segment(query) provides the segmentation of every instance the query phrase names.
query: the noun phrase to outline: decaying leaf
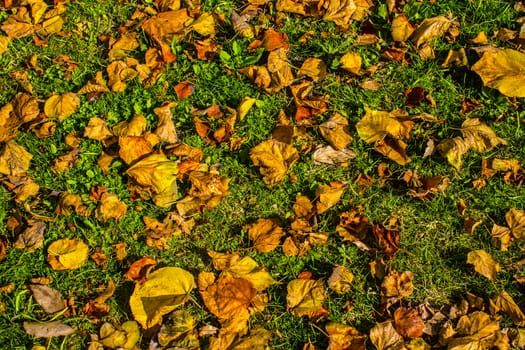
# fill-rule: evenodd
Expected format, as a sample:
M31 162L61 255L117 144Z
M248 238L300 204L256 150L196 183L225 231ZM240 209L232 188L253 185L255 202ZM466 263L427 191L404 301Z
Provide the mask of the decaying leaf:
M189 298L189 294L194 287L195 282L192 274L185 270L175 267L163 267L151 273L144 282L136 284L132 295L129 300L132 313L135 319L143 328L148 329L162 322L162 316L171 312L178 306L182 304Z
M277 221L269 219L264 219L260 218L262 219L258 219L256 223L248 225L244 228L248 233L249 238L254 242L253 246L258 252L263 253L273 251L280 243L281 237L285 234L282 228Z
M415 29L413 25L409 22L406 14L400 14L393 19L391 25L391 31L392 39L397 42L403 42L407 40L411 36Z
M404 341L402 336L395 329L393 321L385 321L387 322L377 323L370 331L370 340L377 350L402 349L404 348Z
M127 209L126 204L119 200L118 195L111 194L106 192L103 193L98 207L95 212L95 214L100 221L105 222L111 219L115 219L117 221L121 220L126 215Z
M441 154L447 158L448 162L458 170L461 168L463 155L469 152L470 146L463 138L459 137L456 137L442 140L438 145L437 148Z
M65 308L65 301L62 297L60 293L56 290L48 286L36 284L28 285L35 299L35 300L46 312L51 313L55 313L60 311Z
M337 150L329 145L324 147L317 147L313 153L312 158L315 164L322 164L320 163L339 165L343 167L347 167L351 159L353 159L357 156L356 153L349 149Z
M387 307L390 305L392 305L398 301L411 295L414 289L413 282L414 274L409 271L399 272L395 271L391 271L384 278L381 285L381 293L382 303L383 307Z
M292 146L274 139L263 141L263 142L251 149L250 153L250 157L255 166L259 166L259 170L266 185L271 188L283 181L286 174L293 164L299 159L299 155L296 149Z
M145 282L148 276L151 269L157 264L155 260L151 258L147 257L142 257L142 258L132 263L128 271L124 275L123 277L132 281L141 283Z
M502 291L502 292L493 298L491 302L496 309L496 312L500 310L507 314L511 319L515 325L522 327L525 325L525 314L521 310L514 300L506 291Z
M313 79L313 81L318 81L324 79L327 75L327 67L323 60L316 58L307 58L302 65L297 73L297 77L307 76Z
M510 97L525 97L525 88L523 82L525 78L523 74L525 67L525 54L515 50L509 49L503 49L499 50L494 50L486 51L481 58L472 66L472 70L480 76L485 86L499 90L503 94Z
M287 308L293 315L300 316L307 316L311 318L319 318L326 315L328 312L323 306L326 296L324 288L324 284L322 279L295 279L289 282L287 286Z
M84 137L85 137L99 141L103 141L113 136L113 133L108 126L106 122L102 119L97 117L92 117L89 121L84 131Z
M47 260L48 262L54 270L72 270L80 268L88 259L89 247L78 238L72 239L60 239L50 244L47 250Z
M490 151L499 144L506 145L507 143L506 141L498 137L492 129L478 119L478 118L466 119L462 124L461 129L463 136L465 141L470 147L474 151L482 153Z
M28 252L33 252L42 247L44 239L44 233L47 227L47 226L43 221L33 220L28 220L28 226L22 233L18 235L16 242L14 243L14 247L21 249L24 249Z
M385 253L388 259L392 259L399 250L400 246L399 239L400 241L400 234L397 230L391 229L386 228L382 223L372 224L372 231L380 249Z
M176 310L169 315L167 322L162 325L158 335L159 344L164 347L168 346L189 349L199 349L199 340L194 317L186 310Z
M33 158L32 154L26 151L23 147L19 145L14 141L12 140L0 146L1 147L0 156L0 174L11 176L23 176L29 168L31 159Z
M397 332L405 338L410 338L412 339L420 337L423 335L424 322L423 322L418 311L414 309L408 309L404 307L398 307L394 312L394 326Z
M491 318L489 315L481 311L476 311L470 314L462 316L459 320L454 330L455 335L446 341L448 349L453 350L484 349L489 349L493 347L496 347L500 349L509 349L508 337L504 336L499 327L499 320Z
M498 262L488 253L484 250L480 249L478 250L474 250L468 253L467 258L467 263L474 266L475 271L479 273L487 278L492 281L495 281L496 275L500 270L500 266Z
M352 140L349 129L348 124L348 120L339 113L335 113L330 119L318 126L323 137L329 142L331 146L337 150L345 149Z
M134 321L127 321L120 325L115 326L107 322L102 325L99 332L100 334L100 342L106 347L113 349L121 349L130 350L134 348L136 343L140 338L140 330L138 324Z
M343 193L346 186L346 182L334 181L327 185L321 185L316 191L316 196L317 200L315 204L318 215L326 211L332 207L337 204Z

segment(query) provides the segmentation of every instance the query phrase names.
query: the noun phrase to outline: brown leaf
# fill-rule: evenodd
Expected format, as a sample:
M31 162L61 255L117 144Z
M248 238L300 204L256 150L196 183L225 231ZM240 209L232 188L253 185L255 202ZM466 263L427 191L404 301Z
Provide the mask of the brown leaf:
M525 211L516 209L517 208L512 208L506 213L505 218L508 225L514 238L524 240L525 238Z
M137 49L140 45L140 44L137 38L137 33L133 32L128 32L124 34L117 40L112 44L110 49L108 53L108 57L110 61L117 59L121 59L126 57L130 55L131 51Z
M259 253L263 253L272 251L279 246L281 237L284 235L284 231L277 221L269 219L265 219L259 218L255 224L248 225L243 228L248 232L249 239L253 241L253 246Z
M105 222L111 219L115 219L116 221L120 221L126 215L127 209L126 204L119 200L118 195L111 194L106 192L103 193L98 207L95 211L95 215L100 221Z
M125 278L137 283L141 283L146 280L149 273L153 267L157 264L155 260L151 258L147 257L143 257L133 263L132 263L127 272L122 276Z
M409 296L412 294L414 288L413 283L414 274L409 271L399 272L395 271L391 271L384 278L381 285L381 294L383 307L387 307L395 303L400 300Z
M504 226L501 226L494 224L491 233L491 244L501 251L507 251L513 241L513 237L509 228Z
M329 322L325 327L329 338L329 342L327 350L366 350L366 335L361 334L358 330L351 326L339 323L333 322Z
M142 136L147 128L147 122L146 118L142 115L134 115L131 120L127 121L122 121L118 123L111 128L112 134L119 137L134 136Z
M27 123L36 119L40 112L37 99L34 97L25 93L21 93L23 94L19 94L13 99L12 104L13 111L16 116L21 124Z
M288 50L290 46L288 43L288 36L284 33L275 31L271 29L267 29L264 33L262 41L262 45L266 51L270 52L282 48Z
M98 71L94 79L90 81L85 85L78 91L78 94L103 93L109 91L109 89L104 79L103 80L102 72Z
M446 33L450 26L452 22L444 16L438 16L436 17L428 18L424 19L422 23L415 30L410 37L410 40L418 47L427 42L433 40L442 36Z
M196 330L197 326L194 318L187 310L176 310L170 314L167 321L160 328L158 335L159 344L164 347L176 347L190 349L200 349L198 335Z
M447 158L448 162L458 170L461 168L463 155L467 153L470 149L470 145L463 138L459 137L444 139L438 144L437 148L442 155Z
M44 239L44 233L47 229L47 225L42 221L32 220L31 219L27 221L28 227L22 233L18 235L16 242L14 243L14 247L21 249L26 249L27 252L33 252L42 247Z
M477 118L465 120L462 124L461 129L462 134L465 141L474 151L482 153L490 151L499 144L506 145L507 143L506 141L496 136L495 132L489 127Z
M391 229L387 229L384 225L380 223L372 224L372 231L380 249L385 253L388 259L392 259L399 250L400 248L399 239L400 241L400 235L398 231Z
M306 15L304 4L296 2L292 0L278 0L276 4L276 8L278 11L294 13L302 15Z
M250 157L256 167L257 165L266 185L271 188L283 181L286 174L293 164L299 159L299 155L296 149L290 145L278 141L273 139L264 141L250 150Z
M250 66L243 68L239 69L238 71L243 74L249 79L257 86L265 89L269 88L272 81L269 70L264 66Z
M328 311L323 306L326 296L322 279L315 280L313 279L306 279L298 278L300 279L295 279L289 282L287 286L287 308L294 316L302 316L306 315L311 318L319 318L328 314Z
M368 227L368 218L362 212L363 208L359 206L340 214L339 224L336 228L336 230L343 240L344 241L355 242L353 241L363 240L366 236L367 231Z
M297 77L308 76L314 81L318 81L324 79L327 75L327 67L323 60L316 58L307 58L303 63L297 73Z
M327 185L320 185L316 191L316 196L317 200L315 204L318 215L326 211L332 207L337 204L343 193L347 183L338 181L334 181Z
M332 21L336 24L344 27L348 26L351 22L352 17L357 8L354 0L329 0L323 3L323 8L325 9L325 13L323 19L327 21Z
M479 273L487 278L492 281L495 281L496 275L500 270L500 266L498 262L488 253L484 250L480 249L469 252L467 256L467 263L474 266L475 271Z
M92 139L99 141L103 141L113 136L113 132L109 128L105 121L97 117L91 117L84 131L84 135L83 136L87 138Z
M404 307L400 307L395 310L394 315L394 325L397 332L405 338L410 338L412 339L420 337L423 335L424 324L422 320L418 311L414 309L408 309Z
M412 160L407 156L406 151L407 144L400 139L396 139L388 135L384 139L378 140L374 143L374 149L378 152L389 158L397 163L401 165L405 165Z
M270 74L271 80L271 84L266 90L271 93L277 92L283 88L290 86L293 82L294 78L290 65L287 58L287 50L280 48L269 53L268 58L267 65L267 69Z
M344 167L348 167L349 161L357 156L353 151L348 149L338 150L334 149L333 147L328 145L324 147L316 147L316 148L312 155L312 159L316 165L323 163L326 164L331 164L338 165Z
M55 313L60 311L65 308L65 301L57 290L44 285L34 284L28 286L32 293L36 302L48 313Z
M119 157L127 164L131 164L144 156L150 154L153 150L153 146L149 140L145 137L141 136L126 136L118 138L119 148Z
M189 81L186 80L179 83L174 87L176 93L178 98L181 100L186 98L190 96L195 92L195 88L193 84Z
M71 327L62 323L62 321L55 321L43 323L37 322L30 322L24 321L23 326L24 330L30 335L37 337L44 337L48 338L52 337L69 335L75 333L75 330Z

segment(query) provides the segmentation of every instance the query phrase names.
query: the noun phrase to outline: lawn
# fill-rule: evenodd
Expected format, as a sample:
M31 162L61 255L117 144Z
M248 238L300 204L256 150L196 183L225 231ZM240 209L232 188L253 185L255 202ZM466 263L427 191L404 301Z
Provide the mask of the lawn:
M525 133L523 129L525 86L524 22L525 4L497 1L256 0L134 0L20 1L4 0L0 2L0 331L0 349L379 349L517 349L525 347L525 189Z

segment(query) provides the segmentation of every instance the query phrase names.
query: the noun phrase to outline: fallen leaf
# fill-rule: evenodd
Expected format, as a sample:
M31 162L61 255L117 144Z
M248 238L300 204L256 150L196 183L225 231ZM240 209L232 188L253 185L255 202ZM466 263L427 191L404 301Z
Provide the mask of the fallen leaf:
M491 233L491 244L498 249L502 251L507 251L513 241L513 237L509 228L504 226L501 226L494 224Z
M363 71L361 69L362 63L362 59L360 55L356 53L350 52L349 52L342 56L339 61L341 66L341 68L358 76L363 74Z
M44 239L44 233L47 229L47 225L43 221L39 221L31 219L27 221L28 227L18 236L16 241L13 246L19 249L24 249L28 252L33 252L42 247Z
M389 135L396 139L405 138L403 139L408 139L411 131L414 126L413 122L409 120L403 120L391 113L383 111L375 111L367 109L364 117L356 124L356 128L359 135L365 142L370 143L382 140L385 136Z
M105 192L103 193L98 207L95 211L95 215L100 221L105 222L111 219L115 219L116 221L120 221L126 215L127 209L126 204L119 200L117 195Z
M357 156L353 151L348 149L338 150L334 149L333 147L328 145L323 147L316 147L316 148L312 155L312 159L316 165L323 163L326 164L330 164L339 165L343 167L347 167L349 165L349 161Z
M109 89L104 79L101 71L98 71L96 74L94 79L89 81L76 93L81 94L99 93L98 94L104 93L109 91Z
M238 120L243 120L245 116L246 116L248 112L255 103L257 100L246 95L240 103L237 108L238 118Z
M370 331L370 340L377 350L404 349L404 341L402 336L395 329L393 321L385 321L387 322L377 323Z
M326 211L338 203L343 193L347 183L338 181L334 181L327 185L320 185L316 191L316 196L317 200L315 204L316 206L317 213L320 214Z
M55 313L61 311L65 308L65 301L60 293L56 290L50 287L43 285L33 284L28 286L33 294L36 302L48 313Z
M328 311L324 308L323 304L326 298L326 296L322 279L295 279L289 282L287 286L287 310L296 316L307 316L315 319L327 315Z
M319 125L319 129L322 135L330 144L333 148L337 150L341 150L345 149L352 140L352 135L351 137L348 124L348 120L339 113L335 113L335 114L331 116L329 120Z
M458 170L461 168L462 162L462 157L470 150L470 146L463 138L459 137L454 137L456 138L451 138L440 141L437 147L438 151L444 156L446 157L448 162Z
M400 245L399 241L400 239L400 235L398 231L393 229L387 229L384 225L380 223L372 224L372 231L375 238L379 247L386 255L387 259L391 260L400 249Z
M85 127L83 136L87 138L92 139L99 141L103 141L113 136L113 132L109 128L107 124L103 119L97 117L93 117L88 120L88 125Z
M22 146L18 145L15 141L11 140L4 144L0 152L0 174L11 176L24 176L26 172L29 168L31 159L33 158L32 154L26 151Z
M406 14L402 13L393 18L391 25L391 31L392 39L397 42L403 42L407 40L411 36L415 29L415 27L409 22Z
M178 99L182 100L190 96L195 92L195 88L193 84L189 81L186 80L179 83L174 87L175 91L177 95Z
M325 10L325 13L323 19L327 21L332 21L336 24L340 26L347 27L351 22L352 17L357 8L354 0L329 0L321 4Z
M131 164L140 159L144 156L150 154L153 150L153 145L146 137L142 136L123 136L118 138L119 149L118 154L121 159L127 164Z
M522 327L525 325L525 314L521 310L514 300L506 291L502 291L502 292L492 299L491 301L497 309L497 310L501 310L507 314L515 325Z
M425 43L440 37L444 35L450 27L452 23L449 19L444 16L435 16L437 17L428 18L424 19L422 23L417 27L410 37L410 40L418 47Z
M339 294L345 294L351 291L351 284L354 278L354 274L344 266L336 266L333 270L327 282L329 288Z
M461 131L463 135L464 140L474 151L482 153L490 151L495 147L500 144L505 145L508 143L506 141L498 137L492 129L482 122L477 118L468 119L463 122L461 127Z
M111 130L112 135L120 137L135 136L142 136L146 130L147 126L147 122L146 118L142 115L135 115L128 121L122 121L113 126Z
M8 49L8 45L10 41L10 38L2 35L1 37L0 35L0 54L6 53Z
M271 84L266 90L271 93L274 93L279 91L283 88L290 86L293 82L294 78L290 65L287 58L287 50L280 48L269 53L267 63L267 69L270 75L271 79Z
M76 94L72 93L67 93L59 95L57 94L53 95L47 99L44 105L44 112L47 117L52 118L56 118L60 121L62 121L73 114L77 109L80 104L80 99Z
M327 75L327 67L323 60L316 58L307 58L303 63L297 73L297 77L299 78L303 76L308 76L314 81L318 81L324 79Z
M42 323L38 322L31 322L23 321L23 327L27 334L37 337L43 337L47 338L59 336L64 336L69 335L75 333L75 330L71 326L65 325L60 321L54 321Z
M250 66L243 68L239 69L238 71L243 74L249 79L258 87L266 89L269 88L272 81L269 70L264 66Z
M122 276L125 278L133 281L139 283L145 282L152 268L156 266L157 262L153 259L148 257L142 257L142 258L132 263L127 272Z
M194 318L187 310L176 310L170 314L167 321L161 327L157 337L160 345L164 347L176 347L190 349L199 349L200 345L197 331L196 330L197 326Z
M100 336L100 342L106 347L114 349L124 349L129 350L133 349L140 338L140 330L138 324L134 321L127 321L120 325L115 326L107 322L102 325L99 332Z
M423 334L424 323L418 311L414 309L408 309L404 307L398 307L394 312L394 326L396 330L399 334L405 338L415 339L422 336Z
M189 299L189 294L194 287L194 279L192 274L187 271L177 267L165 267L152 272L147 278L145 282L137 283L129 301L132 313L135 319L143 328L148 329L158 324L160 324L164 315L169 313Z
M271 29L267 29L264 33L262 41L262 45L266 51L270 52L282 48L288 50L290 46L288 42L288 37L285 33L281 32L277 32Z
M276 8L278 11L294 13L302 15L306 15L304 4L296 2L292 0L278 0L276 4Z
M121 37L112 44L108 53L108 59L111 61L124 58L130 55L131 51L137 49L140 45L137 37L137 33L133 32L127 32L121 36Z
M366 350L366 335L361 334L358 330L351 326L335 322L329 322L325 327L327 333L329 338L329 342L327 350Z
M488 253L484 250L480 249L478 250L474 250L468 253L467 258L467 263L473 265L476 272L477 272L492 281L495 281L496 275L500 270L500 266L498 262Z
M404 298L409 297L412 293L414 288L413 283L414 274L409 271L399 272L395 271L391 271L384 278L381 285L381 295L383 308L387 308L391 305Z
M481 311L476 311L471 314L462 316L459 320L456 326L455 331L459 336L449 340L447 344L448 349L455 350L482 349L489 349L497 345L498 349L508 349L509 347L507 337L503 336L500 329L498 319L493 319L487 314Z
M283 181L286 174L293 164L299 159L299 155L296 149L290 145L273 139L264 141L250 150L250 157L254 164L254 165L259 167L259 170L267 187L271 188Z
M136 183L143 188L144 192L152 197L155 204L160 207L167 207L174 203L177 199L177 185L176 183L178 170L176 162L169 160L164 154L152 154L138 161L125 172Z
M279 246L281 237L284 235L284 231L277 221L269 219L265 219L259 218L255 224L247 225L243 228L248 232L249 239L253 241L253 247L260 253L264 253L272 251Z
M191 23L191 27L194 31L203 36L214 36L216 32L215 27L215 22L213 14L206 12L202 12L198 18Z
M399 139L394 138L387 134L382 140L375 141L374 145L374 149L378 152L382 154L392 160L401 165L405 165L412 160L407 156L406 151L407 144L403 141Z
M516 209L517 208L512 208L506 213L505 218L507 223L514 238L524 240L525 238L525 211Z
M339 225L335 229L344 241L352 242L362 240L366 237L367 232L368 228L368 218L362 212L363 208L359 206L347 211L340 213Z
M72 270L80 268L88 259L89 247L78 238L72 239L63 239L57 240L50 244L47 250L47 260L48 262L54 270Z

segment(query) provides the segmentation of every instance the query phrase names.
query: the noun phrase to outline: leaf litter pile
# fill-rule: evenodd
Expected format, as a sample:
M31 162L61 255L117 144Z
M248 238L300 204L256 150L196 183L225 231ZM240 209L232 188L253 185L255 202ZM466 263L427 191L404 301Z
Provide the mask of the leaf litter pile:
M524 135L520 128L525 94L524 5L520 1L505 8L508 26L477 30L468 13L452 13L438 1L308 0L248 0L236 3L167 0L88 3L84 1L3 0L0 4L0 59L2 67L0 119L0 180L2 184L0 215L0 316L5 335L0 335L1 348L134 349L431 349L508 349L525 347L524 254L525 250Z

